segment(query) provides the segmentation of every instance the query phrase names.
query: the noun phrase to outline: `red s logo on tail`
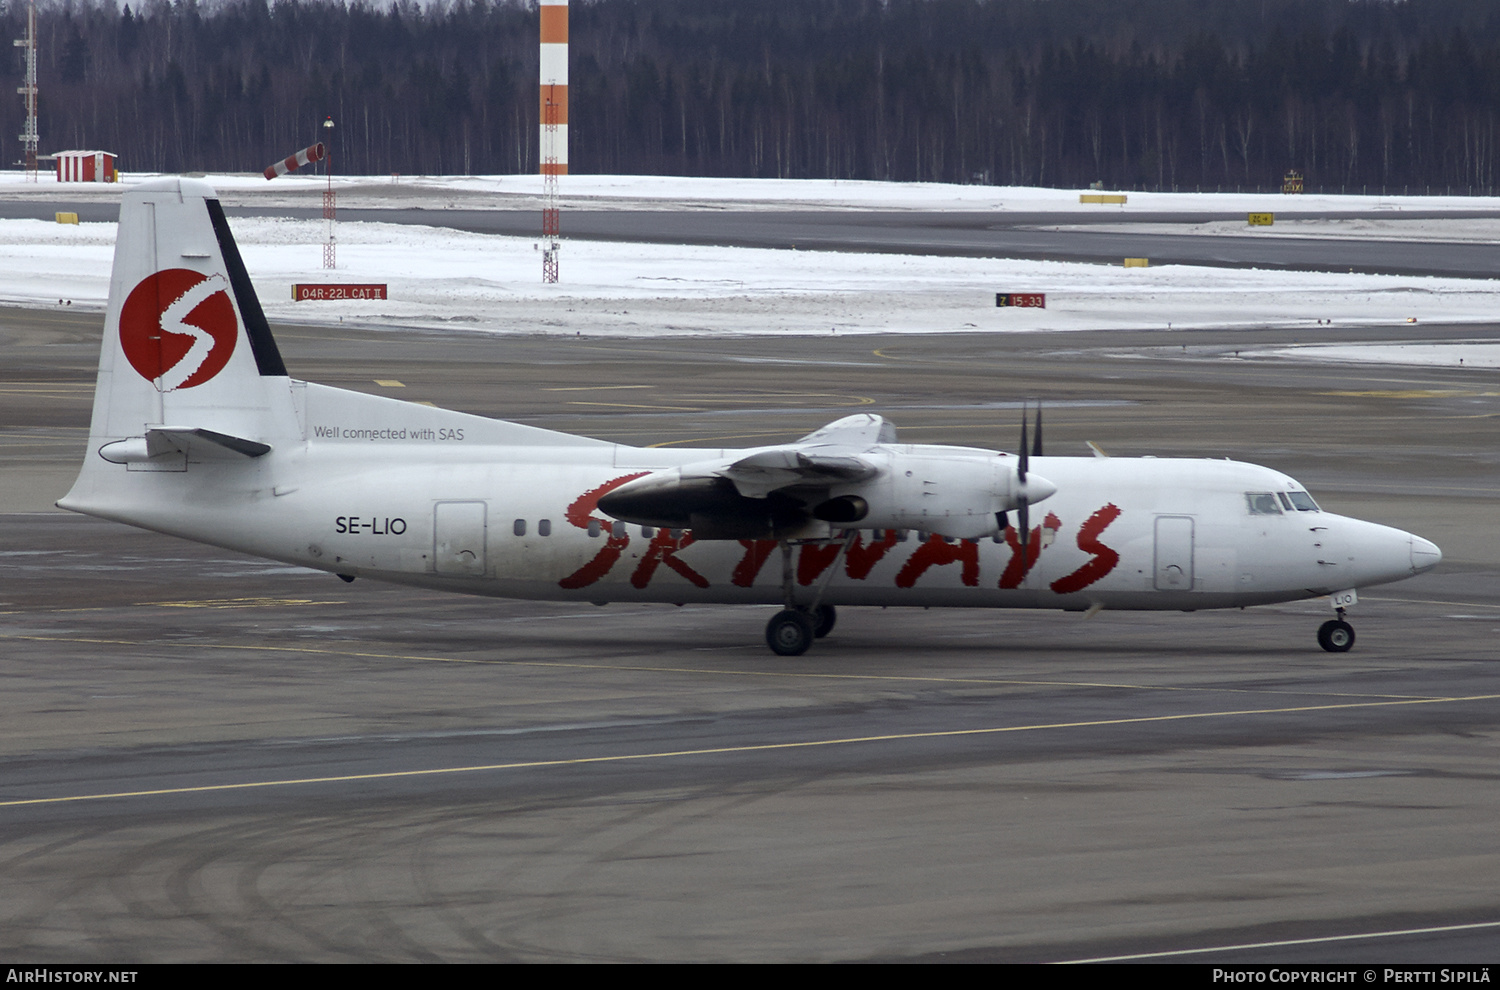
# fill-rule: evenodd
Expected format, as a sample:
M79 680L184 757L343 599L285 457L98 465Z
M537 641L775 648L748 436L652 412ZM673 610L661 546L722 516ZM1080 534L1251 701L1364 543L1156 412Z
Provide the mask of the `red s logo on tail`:
M130 292L122 307L120 318L120 339L125 356L134 369L164 392L201 385L215 377L227 364L238 340L238 321L227 291L228 281L218 273L209 276L187 269L166 269L144 279Z

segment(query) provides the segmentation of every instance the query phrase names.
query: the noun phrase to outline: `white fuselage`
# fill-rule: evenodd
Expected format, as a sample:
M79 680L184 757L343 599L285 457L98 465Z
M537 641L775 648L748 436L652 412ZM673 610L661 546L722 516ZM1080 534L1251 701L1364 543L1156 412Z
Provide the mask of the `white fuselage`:
M114 471L106 507L76 497L71 507L183 537L338 573L489 596L590 601L780 603L784 598L781 554L772 540L697 540L688 532L622 524L597 511L598 495L641 474L723 455L724 451L593 446L506 446L372 435L313 439L268 455L170 471ZM839 528L826 541L801 544L794 549L794 581L800 597L847 605L1158 609L1222 608L1305 598L1409 577L1437 563L1437 548L1406 532L1317 510L1251 511L1246 496L1300 491L1301 485L1277 471L1238 462L1182 459L1037 457L1031 467L1057 485L1058 493L1031 508L1030 566L1024 568L1017 534L966 541L912 531L861 529L843 554ZM909 454L921 449L893 443L891 450Z

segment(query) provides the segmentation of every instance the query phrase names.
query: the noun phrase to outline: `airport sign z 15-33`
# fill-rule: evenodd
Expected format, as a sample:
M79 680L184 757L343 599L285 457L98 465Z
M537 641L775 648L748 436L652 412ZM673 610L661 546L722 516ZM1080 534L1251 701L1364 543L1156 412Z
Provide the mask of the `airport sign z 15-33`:
M293 285L293 301L344 300L387 300L387 284L328 284L305 283Z
M1045 308L1045 293L996 293L996 307L1020 307Z

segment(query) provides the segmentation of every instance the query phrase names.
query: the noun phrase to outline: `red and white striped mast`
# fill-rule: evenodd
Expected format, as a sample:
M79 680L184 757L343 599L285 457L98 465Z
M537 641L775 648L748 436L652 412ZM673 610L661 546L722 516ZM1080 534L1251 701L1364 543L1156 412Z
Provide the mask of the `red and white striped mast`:
M558 254L560 247L560 216L557 179L568 171L568 97L568 0L540 0L540 169L543 180L543 279L546 284L558 281Z

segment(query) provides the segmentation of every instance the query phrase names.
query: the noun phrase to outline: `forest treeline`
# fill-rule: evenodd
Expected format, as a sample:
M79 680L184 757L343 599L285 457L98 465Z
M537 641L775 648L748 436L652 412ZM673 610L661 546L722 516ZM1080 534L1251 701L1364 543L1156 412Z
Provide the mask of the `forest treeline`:
M1126 188L1277 186L1287 168L1302 170L1310 188L1446 188L1487 192L1500 186L1500 8L1495 0L572 0L571 13L570 159L573 172L916 180ZM336 170L355 173L525 173L537 170L537 15L534 5L512 0L460 0L425 4L319 0L133 0L41 0L38 13L41 151L96 147L116 152L125 171L253 171L323 136L323 119L333 117ZM21 82L25 3L8 0L0 15L4 93ZM21 158L22 99L0 95L0 153L7 168Z

